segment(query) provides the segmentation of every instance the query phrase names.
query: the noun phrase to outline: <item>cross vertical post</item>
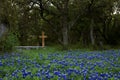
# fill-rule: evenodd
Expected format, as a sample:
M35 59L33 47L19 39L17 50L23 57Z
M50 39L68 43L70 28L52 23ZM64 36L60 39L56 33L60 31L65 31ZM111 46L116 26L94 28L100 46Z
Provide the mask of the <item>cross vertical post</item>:
M47 35L46 37L44 31L42 31L42 35L40 37L42 40L42 47L45 47L45 38L47 38Z

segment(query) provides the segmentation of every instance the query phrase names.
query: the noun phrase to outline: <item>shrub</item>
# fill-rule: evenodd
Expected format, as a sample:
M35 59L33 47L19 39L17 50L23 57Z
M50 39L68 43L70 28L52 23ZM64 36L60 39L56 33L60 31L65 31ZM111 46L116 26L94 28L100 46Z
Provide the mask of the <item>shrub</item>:
M1 40L2 48L3 51L12 51L14 47L14 46L18 46L19 45L19 41L17 35L11 32L6 35L8 36L6 36Z

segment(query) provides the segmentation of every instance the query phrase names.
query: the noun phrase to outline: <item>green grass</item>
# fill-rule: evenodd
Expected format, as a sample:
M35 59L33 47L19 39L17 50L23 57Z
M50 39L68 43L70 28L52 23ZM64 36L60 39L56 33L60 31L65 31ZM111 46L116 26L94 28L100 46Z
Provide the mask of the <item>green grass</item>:
M42 65L42 64L46 66L47 65L51 62L49 61L53 59L57 59L58 57L54 56L50 60L46 58L49 56L47 55L56 53L59 54L63 54L62 57L61 55L58 60L59 60L59 61L63 59L64 56L64 52L65 54L69 52L69 51L76 52L73 54L71 54L71 56L75 54L77 55L75 56L77 56L82 53L90 52L90 50L88 49L76 49L62 50L63 49L59 46L55 46L57 47L47 47L38 49L34 49L26 50L27 49L21 50L16 50L15 52L22 54L22 56L29 57L27 58L22 57L21 60L26 61L24 60L29 59L35 61L39 64ZM4 74L8 73L10 74L15 70L18 68L18 69L22 69L23 66L19 67L20 66L6 67L5 66L1 69L4 69L2 73L0 73L0 77L3 77L4 75ZM98 66L97 65L94 69L98 72L100 73L109 72L110 70L108 68L110 64L105 62L105 64L109 65L105 68L104 69ZM50 70L53 70L54 66L55 67L58 69L62 69L60 70L67 69L71 66L67 67L69 66L65 66L63 69L61 65L52 64ZM120 70L120 68L114 68L114 66L112 71L111 69L111 72L116 73L114 72L119 72ZM96 63L94 62L99 61L97 62L101 61L97 58L92 59L94 60L88 60L92 63ZM38 70L37 68L33 68L29 70L32 71L33 74L37 72L35 71L39 71ZM78 67L80 66L72 66L70 67L77 70L82 70ZM74 76L74 73L73 76L78 80L79 80L79 78L83 79L83 76ZM29 61L28 63L24 62L25 64L31 66L29 67L34 67L34 65L29 64ZM34 77L33 80L39 80L39 78L38 77ZM28 76L25 80L29 80L32 79ZM99 54L105 54L106 52L99 51L102 52ZM15 62L18 58L19 57L14 57ZM52 80L56 80L57 78L57 76L52 79ZM42 59L40 59L40 55L42 55ZM108 79L110 80L114 80L114 78L110 78L112 79ZM85 62L87 62L87 59L84 59ZM12 62L11 61L11 60L8 59L8 61ZM68 60L68 61L69 62L71 59ZM80 58L80 62L82 62L81 60ZM118 64L118 62L115 63ZM16 63L15 63L16 65L18 64ZM7 78L5 79L7 80ZM16 80L15 78L14 80ZM25 79L21 79L23 80ZM117 50L116 51L117 53ZM120 58L119 59L120 61ZM66 60L67 62L67 59ZM79 63L79 60L78 61ZM21 74L20 75L21 77Z

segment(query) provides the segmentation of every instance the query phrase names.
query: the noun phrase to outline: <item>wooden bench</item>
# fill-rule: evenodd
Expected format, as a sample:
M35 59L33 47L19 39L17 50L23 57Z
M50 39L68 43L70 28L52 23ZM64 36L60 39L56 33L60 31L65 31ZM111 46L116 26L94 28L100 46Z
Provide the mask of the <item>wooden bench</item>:
M37 49L42 48L42 46L15 46L16 49Z
M45 38L47 38L47 35L46 37L44 31L42 31L42 35L38 37L41 38L42 38L42 46L15 46L16 49L35 49L44 48L45 46Z

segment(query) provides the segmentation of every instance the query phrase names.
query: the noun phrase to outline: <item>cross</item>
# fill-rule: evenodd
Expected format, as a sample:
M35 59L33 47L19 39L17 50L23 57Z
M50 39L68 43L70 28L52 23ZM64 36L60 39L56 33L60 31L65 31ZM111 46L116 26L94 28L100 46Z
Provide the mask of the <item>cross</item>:
M45 45L45 38L46 38L48 37L44 35L44 31L42 31L42 35L38 37L42 38L42 47L46 46Z

